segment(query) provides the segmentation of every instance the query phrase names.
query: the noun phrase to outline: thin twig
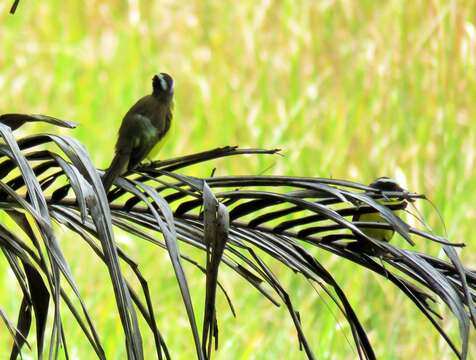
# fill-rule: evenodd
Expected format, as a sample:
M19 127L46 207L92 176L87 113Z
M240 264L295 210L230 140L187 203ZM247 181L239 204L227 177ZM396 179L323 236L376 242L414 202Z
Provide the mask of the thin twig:
M10 10L10 14L14 14L16 10L20 0L15 0Z

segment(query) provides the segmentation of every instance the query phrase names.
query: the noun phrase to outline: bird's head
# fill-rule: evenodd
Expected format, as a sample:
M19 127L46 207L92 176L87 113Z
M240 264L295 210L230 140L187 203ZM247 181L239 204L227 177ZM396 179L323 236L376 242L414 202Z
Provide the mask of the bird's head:
M154 76L152 80L153 86L153 95L161 99L165 100L169 100L172 98L174 91L174 80L169 74L165 73L159 73Z
M380 177L370 184L369 186L376 189L383 191L397 192L404 191L404 190L395 180L388 177Z

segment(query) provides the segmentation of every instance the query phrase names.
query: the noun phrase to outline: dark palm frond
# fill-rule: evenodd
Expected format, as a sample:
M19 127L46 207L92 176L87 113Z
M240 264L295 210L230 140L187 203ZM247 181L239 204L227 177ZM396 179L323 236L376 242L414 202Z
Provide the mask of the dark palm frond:
M26 340L22 335L22 333L21 329L17 329L7 316L5 312L4 312L2 308L0 308L0 317L2 321L7 328L10 334L14 339L14 343L17 348L21 347L25 342L29 348L30 346ZM21 311L25 311L25 302L22 302ZM25 325L29 327L29 324L24 324L27 322L23 321L25 322L20 323L20 326ZM16 358L17 354L15 354ZM31 316L30 319L31 321Z
M83 147L70 137L42 133L16 140L11 131L31 121L45 121L54 125L72 127L71 123L40 115L7 114L0 116L0 132L5 142L0 148L0 208L22 229L21 233L0 223L0 246L19 284L22 297L16 328L1 314L14 340L11 358L16 358L29 336L33 313L35 317L38 359L42 357L45 338L49 340L50 356L56 358L61 344L66 352L65 334L61 321L64 304L74 316L96 355L105 358L100 338L57 239L53 222L79 235L107 267L113 287L119 316L123 327L129 359L143 359L142 335L137 316L143 317L154 338L159 359L172 357L156 322L152 297L146 281L135 262L114 240L114 226L138 238L154 244L168 252L190 325L198 359L211 359L213 344L218 347L218 330L215 303L218 288L224 294L233 312L233 305L218 277L221 265L230 268L275 305L284 304L296 328L298 343L309 359L314 359L312 347L301 324L301 317L285 287L266 261L271 258L322 288L349 323L359 359L375 359L374 353L366 332L343 290L330 271L315 255L316 251L331 253L382 276L404 293L434 326L459 358L467 359L470 327L476 328L476 273L462 264L454 248L465 246L412 226L395 214L394 210L404 209L408 203L426 199L423 195L406 191L387 192L346 180L304 177L268 176L236 176L200 178L184 175L181 171L195 165L230 156L276 154L277 150L242 149L227 147L154 163L116 180L115 185L107 195L101 184L99 171L95 169ZM412 246L427 240L444 249L449 261L380 241L366 234L362 228L393 229ZM203 325L200 337L190 290L182 262L190 264L206 276ZM440 324L441 316L431 306L438 299L445 303L458 321L461 344L459 348ZM204 251L204 264L200 263L180 251L180 241ZM378 212L387 223L352 221L355 215ZM143 294L135 293L133 285L122 276L121 262L131 269ZM52 333L48 337L44 335L51 298L54 311ZM401 205L383 206L378 200L386 197L403 199ZM374 253L365 252L359 243L379 250ZM57 151L45 150L43 145L56 145Z
M203 211L204 233L204 241L206 245L206 292L204 318L204 323L202 337L202 351L207 354L207 358L211 358L211 352L212 338L214 337L218 345L218 339L216 313L215 306L216 290L218 283L218 271L225 248L229 229L229 218L227 209L223 204L219 203L206 183L204 181L202 190L203 196Z
M8 114L4 114L0 115L0 123L4 124L9 126L11 130L15 130L27 123L32 122L43 122L51 124L57 126L68 128L74 128L78 125L73 122L63 120L49 116L45 115L33 114L23 114L12 113Z

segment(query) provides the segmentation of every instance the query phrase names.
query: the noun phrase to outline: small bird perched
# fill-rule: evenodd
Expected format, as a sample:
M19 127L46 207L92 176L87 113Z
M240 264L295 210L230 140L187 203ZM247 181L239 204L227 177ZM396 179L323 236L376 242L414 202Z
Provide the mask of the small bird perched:
M383 192L402 192L404 191L396 181L387 177L380 177L370 184L369 185L370 187ZM395 232L393 229L369 228L359 226L359 229L368 236L377 240L388 242L391 240ZM400 212L400 210L406 208L406 203L405 199L399 198L384 197L376 200L378 203L389 207L394 208L393 213L398 216ZM354 215L352 221L372 222L387 224L389 223L377 212L360 214L358 213ZM370 253L374 255L379 255L377 250L372 248L372 244L359 242L353 244L348 249L356 249L357 246L362 251Z
M122 175L126 172L133 169L143 161L148 156L153 157L160 149L171 126L172 117L174 86L174 82L172 77L164 72L154 76L152 80L153 89L152 94L143 97L133 105L123 118L118 134L118 139L115 146L115 155L109 167L106 171L102 179L104 188L107 192L117 177Z

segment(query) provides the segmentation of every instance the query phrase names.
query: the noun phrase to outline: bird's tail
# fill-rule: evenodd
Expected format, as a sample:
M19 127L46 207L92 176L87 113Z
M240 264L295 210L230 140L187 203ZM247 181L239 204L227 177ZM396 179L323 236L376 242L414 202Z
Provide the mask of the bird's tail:
M125 153L117 152L114 157L109 167L106 171L102 178L102 182L105 190L107 193L108 191L117 177L123 174L127 169L128 161L129 163L130 154Z

